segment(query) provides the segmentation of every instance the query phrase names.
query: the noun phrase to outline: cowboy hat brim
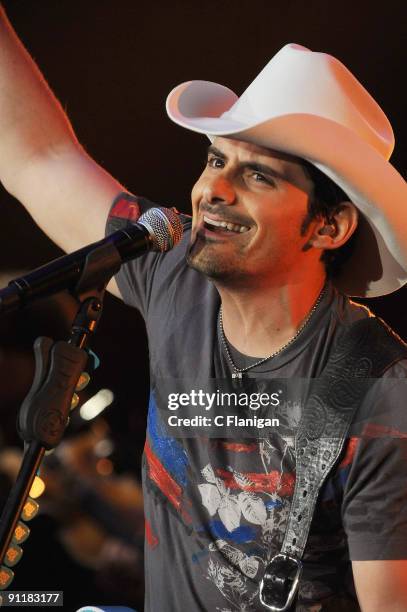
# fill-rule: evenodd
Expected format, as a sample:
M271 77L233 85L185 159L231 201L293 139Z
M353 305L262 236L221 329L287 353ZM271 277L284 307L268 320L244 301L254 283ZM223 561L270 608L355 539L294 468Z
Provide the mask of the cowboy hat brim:
M360 212L360 227L354 251L338 277L334 279L335 285L343 292L351 296L374 297L391 293L407 283L407 186L404 180L391 164L371 145L346 127L327 118L305 113L276 114L265 121L254 121L241 116L228 117L228 111L238 98L231 90L221 85L204 81L193 81L179 85L167 97L167 112L172 120L183 127L207 135L210 139L220 136L246 141L308 160L339 185Z

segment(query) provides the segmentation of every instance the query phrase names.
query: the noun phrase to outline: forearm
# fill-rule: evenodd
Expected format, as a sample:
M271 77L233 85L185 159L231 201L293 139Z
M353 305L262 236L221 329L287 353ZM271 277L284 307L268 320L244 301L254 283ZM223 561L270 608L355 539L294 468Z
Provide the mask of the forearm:
M27 209L42 229L65 250L70 251L103 237L107 213L114 198L124 188L92 159L88 156L78 142L66 115L35 64L19 40L8 21L4 12L0 7L0 180L8 191L14 195Z
M352 562L353 573L357 595L362 612L381 612L384 610L391 610L391 612L407 612L407 560L392 560L384 561L378 560L376 561L356 561Z
M32 159L44 154L57 153L60 148L78 143L69 122L59 103L48 86L36 65L14 32L5 14L4 9L0 6L0 175L0 179L8 190L16 195L20 173Z

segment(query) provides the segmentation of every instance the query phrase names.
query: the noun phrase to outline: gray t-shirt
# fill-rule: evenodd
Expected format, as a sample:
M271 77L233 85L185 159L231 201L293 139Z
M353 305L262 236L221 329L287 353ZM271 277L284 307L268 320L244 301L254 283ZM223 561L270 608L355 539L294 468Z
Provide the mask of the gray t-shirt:
M214 286L201 274L188 267L185 261L190 235L190 219L183 215L184 235L180 245L165 254L149 253L123 266L116 279L124 301L140 310L146 323L149 343L151 383L146 442L143 460L143 479L146 526L145 568L146 592L145 612L216 611L262 611L258 596L259 584L268 561L281 547L295 482L295 457L292 439L275 431L271 435L249 438L204 436L178 437L163 417L161 388L169 389L179 381L221 380L232 388L231 371L218 331L219 296ZM400 362L391 368L367 396L364 409L386 415L380 431L390 431L390 435L367 437L351 436L346 442L339 461L321 490L304 557L304 568L296 611L359 610L354 590L350 560L407 558L407 483L405 431L400 385L394 384L382 389L385 380L406 379L406 362ZM320 375L337 340L350 324L369 315L367 309L351 302L328 285L321 302L307 325L295 341L278 355L250 371L252 377L269 379L310 379ZM133 220L137 211L132 196L124 195L113 204L107 227L108 234ZM231 348L237 367L249 365L254 361ZM142 209L152 206L146 199L137 198Z

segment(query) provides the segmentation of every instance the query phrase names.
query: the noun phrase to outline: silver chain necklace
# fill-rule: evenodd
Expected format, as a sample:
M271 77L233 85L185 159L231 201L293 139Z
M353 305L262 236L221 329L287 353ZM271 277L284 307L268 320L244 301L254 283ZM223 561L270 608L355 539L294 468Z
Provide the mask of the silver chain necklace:
M325 292L325 285L321 291L317 299L305 320L292 337L281 347L276 351L266 357L260 359L253 364L243 368L238 368L234 363L224 331L223 322L222 305L220 306L219 315L219 327L220 337L227 357L232 370L232 379L242 379L244 373L260 365L273 358L279 354L295 341L310 321L319 304L320 303Z

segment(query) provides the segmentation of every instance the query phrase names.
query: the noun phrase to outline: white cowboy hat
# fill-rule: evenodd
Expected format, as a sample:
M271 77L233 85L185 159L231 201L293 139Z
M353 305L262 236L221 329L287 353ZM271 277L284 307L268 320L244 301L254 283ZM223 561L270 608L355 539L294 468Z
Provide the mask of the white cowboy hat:
M343 64L329 54L313 52L299 45L289 43L277 53L240 97L224 86L206 81L190 81L177 86L167 97L167 112L172 120L185 128L214 137L223 136L251 142L265 147L295 155L311 162L342 188L361 213L359 234L354 252L335 283L341 291L350 295L373 297L390 293L407 283L407 185L403 178L388 161L394 146L394 137L390 123L377 103Z

